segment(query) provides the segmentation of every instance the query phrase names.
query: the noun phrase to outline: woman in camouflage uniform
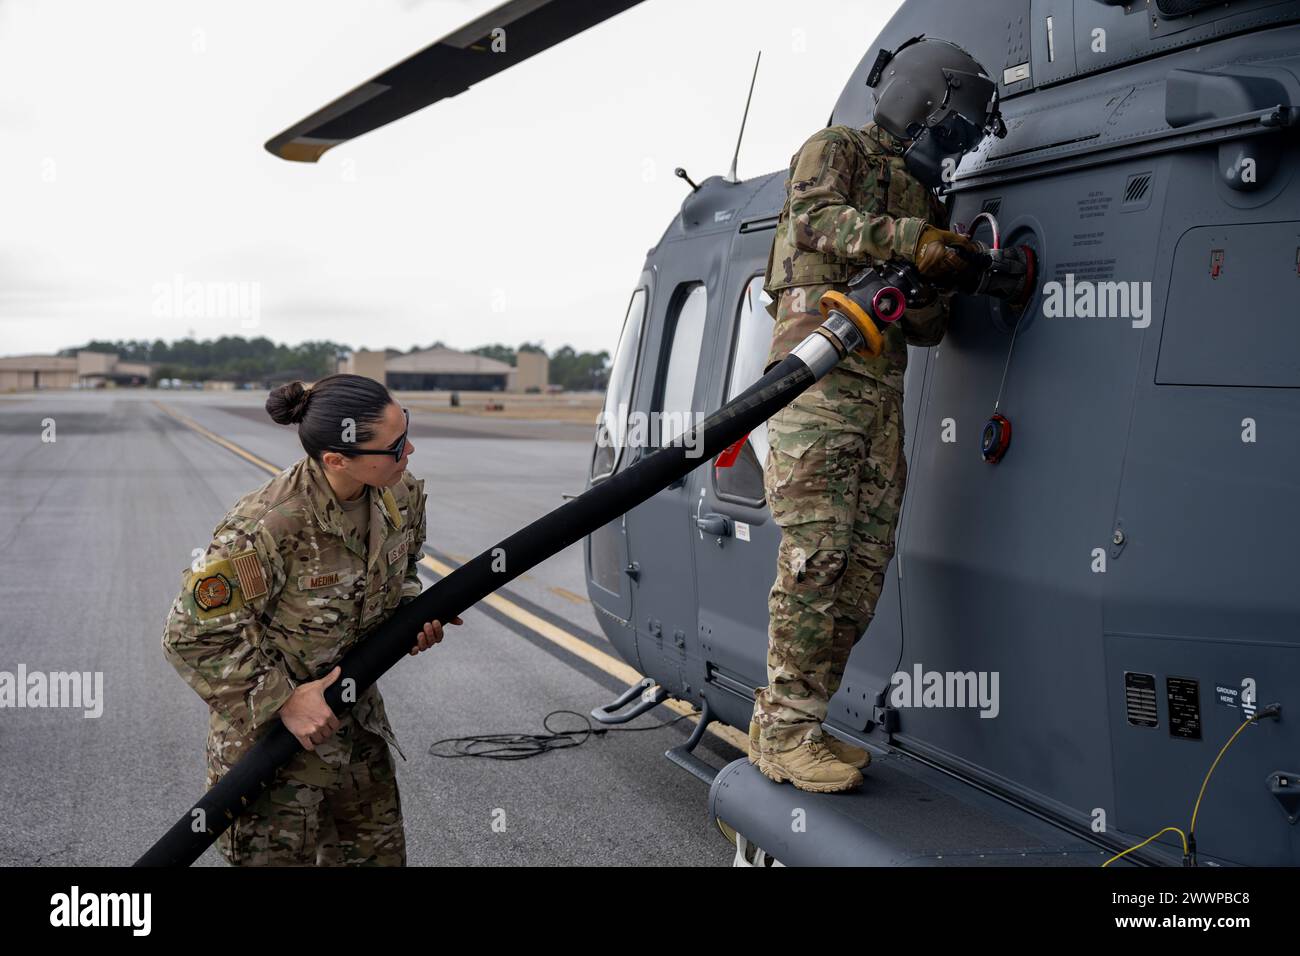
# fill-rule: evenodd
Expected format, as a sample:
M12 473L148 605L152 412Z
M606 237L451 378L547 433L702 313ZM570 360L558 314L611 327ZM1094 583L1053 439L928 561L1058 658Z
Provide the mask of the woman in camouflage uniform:
M343 717L334 716L322 694L340 675L336 664L359 639L422 590L417 568L426 531L424 482L407 473L409 416L379 382L356 375L333 375L307 389L297 382L272 391L265 407L277 424L296 424L306 457L239 500L218 525L206 550L184 573L181 591L167 619L162 641L165 657L211 708L207 748L207 786L214 785L277 718L303 746L256 802L222 834L217 844L223 856L234 865L405 864L405 836L390 744L397 747L377 686L370 686ZM415 638L412 655L442 640L442 623L431 620Z

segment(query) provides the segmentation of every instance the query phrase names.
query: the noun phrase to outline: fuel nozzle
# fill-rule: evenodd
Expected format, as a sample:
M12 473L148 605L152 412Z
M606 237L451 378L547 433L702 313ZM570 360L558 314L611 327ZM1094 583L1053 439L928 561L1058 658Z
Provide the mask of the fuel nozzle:
M1005 300L1018 312L1028 304L1036 285L1036 259L1032 248L1027 245L1020 245L1006 248L989 248L975 240L982 248L980 253L981 267L977 274L975 281L960 289L964 293L986 295Z
M1028 303L1036 287L1037 275L1035 252L1030 246L1024 244L1008 247L1002 247L1000 225L991 212L980 212L962 234L976 247L974 251L953 247L943 250L965 259L974 267L957 286L958 291L968 294L983 294L1004 300L1019 313ZM987 221L992 234L992 246L974 238L975 231L980 221Z
M832 290L822 296L819 303L820 312L827 321L822 328L829 328L840 340L845 352L857 351L872 357L878 356L884 348L882 328L900 319L907 308L925 304L933 300L934 292L923 284L913 267L903 262L889 262L862 270L849 280L847 293ZM836 317L848 323L851 329L848 340L837 332Z

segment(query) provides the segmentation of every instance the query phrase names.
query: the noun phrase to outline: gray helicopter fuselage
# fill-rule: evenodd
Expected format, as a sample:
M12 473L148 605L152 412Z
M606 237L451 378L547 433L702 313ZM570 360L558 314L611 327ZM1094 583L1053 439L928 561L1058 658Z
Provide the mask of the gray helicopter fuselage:
M1020 320L989 298L957 297L943 343L910 352L905 389L907 488L896 550L874 620L855 650L827 721L847 736L915 755L1080 832L1108 832L1123 844L1187 821L1203 778L1223 744L1255 709L1279 702L1282 717L1247 726L1218 767L1198 810L1197 841L1202 856L1229 864L1300 865L1300 586L1300 141L1300 3L1279 2L1108 4L1093 0L1027 0L942 4L909 0L868 50L837 103L830 122L864 125L873 104L864 80L879 50L921 33L959 42L998 79L1008 136L987 140L957 168L946 198L955 224L992 210L1004 244L1028 243L1037 253L1040 289ZM780 535L763 502L761 431L728 469L709 462L587 539L588 589L605 632L623 658L668 691L746 729L756 688L766 683L767 601ZM772 326L759 291L787 174L784 170L734 184L715 176L700 183L647 257L628 315L607 407L648 420L714 410L761 374ZM983 461L980 436L999 394L1014 437L1002 462ZM594 453L593 480L636 459L639 448ZM948 692L967 683L964 703L939 690L932 705L921 691L935 677ZM789 130L792 151L812 130Z

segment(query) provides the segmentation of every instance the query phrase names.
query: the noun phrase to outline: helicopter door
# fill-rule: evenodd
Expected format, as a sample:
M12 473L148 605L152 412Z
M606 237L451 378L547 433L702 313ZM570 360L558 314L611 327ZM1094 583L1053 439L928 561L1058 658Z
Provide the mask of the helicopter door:
M670 692L680 694L686 685L687 644L693 647L696 624L696 600L694 570L690 552L686 479L680 479L628 512L625 521L627 546L631 557L638 655L643 672L656 678ZM660 289L671 290L656 364L642 372L643 380L653 371L653 389L647 409L640 400L629 416L625 454L635 460L683 434L695 421L692 413L706 325L707 291L702 281L684 281L671 286L661 274Z
M750 433L731 465L718 468L714 462L697 472L691 508L692 538L699 580L699 633L708 682L730 692L747 717L755 688L766 684L767 596L775 576L775 557L780 536L779 528L770 520L764 497L763 468L768 449L765 422ZM773 335L773 321L765 306L772 300L763 290L763 274L745 275L731 294L735 297L726 331L728 363L724 383L724 404L761 378Z
M598 421L590 471L589 486L598 484L626 465L631 455L624 447L637 364L645 325L649 275L645 274L640 286L633 292L615 353L604 405ZM598 608L626 624L632 617L632 584L627 573L629 559L623 515L591 534L586 540L585 553L590 595Z

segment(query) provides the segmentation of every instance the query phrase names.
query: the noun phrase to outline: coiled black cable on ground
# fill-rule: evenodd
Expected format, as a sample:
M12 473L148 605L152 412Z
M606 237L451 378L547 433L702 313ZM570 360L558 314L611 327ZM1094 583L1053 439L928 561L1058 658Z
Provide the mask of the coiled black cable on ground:
M427 752L432 756L448 759L463 757L474 757L497 760L519 760L532 758L552 751L580 746L592 737L617 732L640 732L657 730L674 725L679 721L701 714L698 710L661 723L637 727L618 727L594 726L586 715L569 710L555 710L548 713L542 721L546 734L507 733L445 738L432 743ZM551 718L561 714L575 715L585 723L583 728L555 731L550 726ZM438 752L443 745L448 745L451 752Z

